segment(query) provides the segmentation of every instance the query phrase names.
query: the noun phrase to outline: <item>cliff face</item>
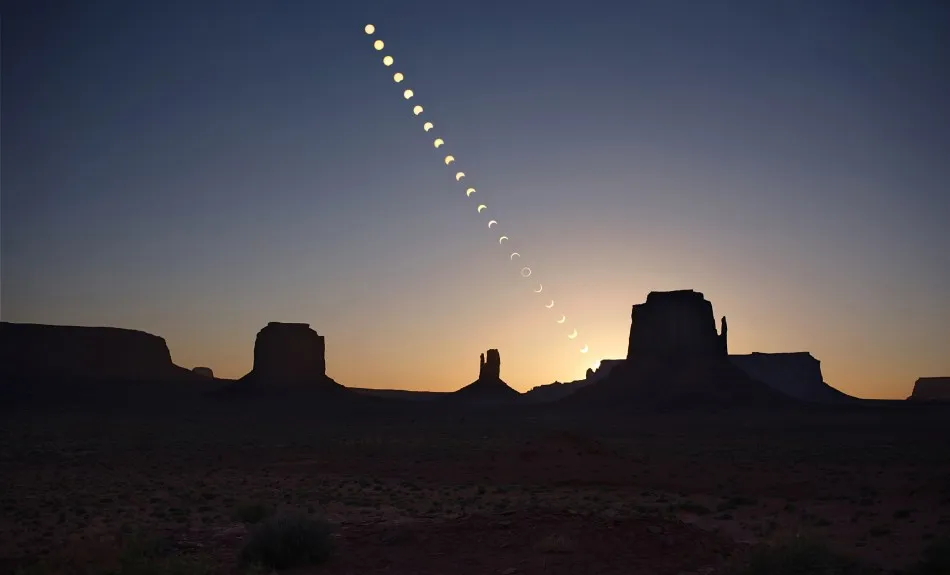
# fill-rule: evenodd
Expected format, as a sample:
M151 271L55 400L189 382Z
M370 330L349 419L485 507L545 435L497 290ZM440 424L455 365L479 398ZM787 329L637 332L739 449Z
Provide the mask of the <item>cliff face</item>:
M254 361L252 371L258 377L288 382L319 379L325 377L325 339L305 323L287 323L271 322L257 334L254 349Z
M725 333L725 318L723 318L724 332L722 338L717 332L711 303L705 299L702 293L691 290L681 290L669 292L650 292L645 303L633 305L627 358L691 356L705 355L726 356Z
M950 401L950 377L924 377L918 379L915 383L912 395L908 397L908 400L923 401Z
M568 397L563 401L614 407L625 406L673 408L682 407L728 407L778 405L785 401L784 396L763 383L753 379L728 360L725 318L723 318L723 334L717 333L712 306L699 291L682 290L670 292L651 292L644 303L633 306L627 360L614 368L604 380L587 386Z
M0 326L0 374L8 378L56 378L92 381L130 381L187 379L195 377L187 369L174 365L164 338L139 331L107 327L61 326L2 322Z
M468 402L478 403L483 402L492 402L502 400L509 400L520 397L520 393L511 387L500 378L500 355L497 349L489 349L487 353L480 356L479 375L478 379L470 384L450 394L445 398L454 400L463 399Z
M730 361L750 376L791 397L814 403L838 403L850 401L855 399L824 383L819 361L808 352L786 353L756 353L746 355L729 355Z

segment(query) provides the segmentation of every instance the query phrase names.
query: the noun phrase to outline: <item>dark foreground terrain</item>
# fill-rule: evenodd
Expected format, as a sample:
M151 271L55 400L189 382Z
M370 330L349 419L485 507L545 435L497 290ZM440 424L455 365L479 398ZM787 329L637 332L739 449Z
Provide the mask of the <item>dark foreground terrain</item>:
M115 404L7 407L0 418L0 572L52 573L267 573L269 568L241 563L241 553L257 523L274 513L296 512L332 523L334 553L325 563L288 572L342 574L705 574L742 572L741 566L763 546L808 540L862 563L861 573L909 572L927 547L950 534L950 412L941 408L891 408L771 415L763 413L592 417L534 408L489 412L427 410L419 406L385 410L307 406L301 402L196 400L169 404L125 402Z

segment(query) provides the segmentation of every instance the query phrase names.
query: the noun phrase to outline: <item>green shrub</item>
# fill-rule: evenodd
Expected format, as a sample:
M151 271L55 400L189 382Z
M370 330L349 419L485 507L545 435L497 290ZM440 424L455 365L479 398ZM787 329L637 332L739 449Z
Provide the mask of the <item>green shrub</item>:
M931 545L925 552L922 560L910 570L910 575L943 575L950 574L950 537L939 541Z
M260 503L246 503L235 508L232 515L233 519L244 523L253 524L259 523L273 514L273 508L267 505Z
M333 550L332 527L328 522L299 513L282 513L267 519L251 530L241 556L242 562L246 565L256 564L273 569L285 569L322 563L329 559Z
M803 539L796 539L791 542L754 553L743 567L737 571L737 575L857 575L861 572L853 561L835 553L819 542Z

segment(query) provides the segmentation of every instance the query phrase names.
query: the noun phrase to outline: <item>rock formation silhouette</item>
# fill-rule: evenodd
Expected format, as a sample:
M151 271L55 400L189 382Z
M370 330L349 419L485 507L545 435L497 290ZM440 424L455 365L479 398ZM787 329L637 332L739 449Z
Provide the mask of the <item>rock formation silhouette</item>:
M237 389L282 390L291 389L318 391L346 389L325 375L325 339L305 323L291 323L269 322L256 336L254 350L254 363L251 371L231 387Z
M500 355L498 349L488 349L487 354L481 354L480 359L478 379L466 386L446 396L456 401L460 399L470 403L480 403L512 400L522 396L518 391L512 388L500 378Z
M563 400L584 404L596 404L604 406L636 406L647 408L769 406L782 404L786 397L748 375L729 361L725 335L717 332L711 303L705 299L702 293L691 290L680 290L669 292L650 292L645 303L633 305L627 358L623 364L614 368L604 380L583 388Z
M549 402L561 399L584 387L588 386L604 379L610 374L613 369L626 361L622 359L607 359L602 361L596 370L589 368L584 379L567 382L556 382L535 387L524 394L525 401L533 402Z
M213 370L208 367L193 367L192 372L198 375L208 378L214 378Z
M911 395L906 399L916 401L950 401L950 377L922 377L916 381Z
M703 294L690 290L649 293L645 303L633 305L627 359L635 357L708 356L725 356L722 341L717 333L711 303L703 298Z
M56 379L65 381L113 382L194 380L198 377L189 370L174 364L164 338L140 331L109 327L66 326L1 322L0 327L0 375L5 379Z
M833 404L852 402L858 400L834 388L824 382L819 361L807 352L779 353L755 353L744 355L729 355L730 361L751 377L768 385L772 388L794 398L812 403Z
M728 355L728 347L727 334L728 330L727 321L725 315L721 319L721 325L720 332L719 336L722 349L724 354Z

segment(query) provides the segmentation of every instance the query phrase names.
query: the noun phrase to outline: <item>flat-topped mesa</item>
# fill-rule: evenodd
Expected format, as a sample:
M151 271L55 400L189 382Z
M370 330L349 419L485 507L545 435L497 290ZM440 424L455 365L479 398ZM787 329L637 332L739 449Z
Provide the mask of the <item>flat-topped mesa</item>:
M686 356L727 356L726 329L725 317L722 322L722 334L717 333L712 305L701 293L691 290L681 290L666 292L650 292L645 303L632 306L631 323L627 359L675 357Z
M256 337L254 349L254 362L252 372L256 378L285 382L299 382L324 379L326 374L324 337L319 335L305 323L290 323L270 322L267 326L260 330Z
M187 380L195 377L188 370L173 364L165 339L140 331L120 328L29 324L2 322L0 326L0 375L13 378L60 378L66 380L102 381Z
M922 377L916 381L911 395L907 400L922 401L950 401L950 377Z

